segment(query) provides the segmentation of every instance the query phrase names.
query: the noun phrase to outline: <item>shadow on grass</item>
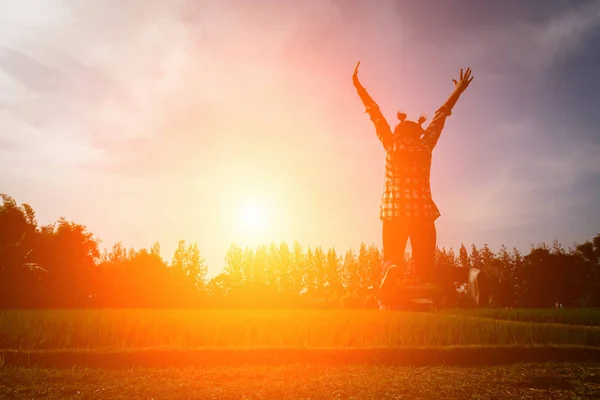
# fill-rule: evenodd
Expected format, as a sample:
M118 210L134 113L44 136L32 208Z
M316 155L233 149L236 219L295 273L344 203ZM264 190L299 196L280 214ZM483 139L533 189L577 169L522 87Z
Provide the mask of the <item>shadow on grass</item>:
M575 385L571 378L566 377L548 376L536 376L534 377L530 377L525 379L521 382L515 384L516 387L550 390L570 390L574 389Z
M1 353L1 361L3 365L59 368L64 367L82 366L96 368L117 368L145 367L166 368L194 366L249 365L286 365L295 364L340 365L350 364L420 366L443 365L463 366L496 365L529 362L587 362L600 363L600 347L514 347L467 347L433 348L343 349L308 349L286 348L262 349L185 349L181 350L161 349L138 349L127 351L100 352L84 351L43 351L35 352L5 351Z

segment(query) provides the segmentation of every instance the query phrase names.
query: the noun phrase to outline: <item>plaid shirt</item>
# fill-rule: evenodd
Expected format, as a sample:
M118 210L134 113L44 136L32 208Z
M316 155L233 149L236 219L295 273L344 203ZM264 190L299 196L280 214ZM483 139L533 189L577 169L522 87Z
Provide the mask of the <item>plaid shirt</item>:
M375 126L377 135L383 145L386 152L385 177L384 191L381 199L380 214L380 220L390 220L420 218L436 219L441 215L431 196L430 181L431 155L443 128L447 117L452 112L444 107L439 108L426 130L426 134L419 140L401 139L394 136L389 125L381 113L377 105L373 102L366 110Z

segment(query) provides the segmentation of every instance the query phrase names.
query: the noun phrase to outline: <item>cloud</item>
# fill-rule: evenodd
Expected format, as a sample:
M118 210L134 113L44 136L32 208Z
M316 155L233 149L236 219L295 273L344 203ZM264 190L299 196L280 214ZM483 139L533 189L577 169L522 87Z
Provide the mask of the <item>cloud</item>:
M470 140L473 162L480 164L475 172L472 165L467 165L460 180L468 183L457 193L449 189L441 206L446 220L458 226L470 226L474 229L513 229L524 226L533 226L541 221L555 220L556 216L571 213L575 206L589 206L591 200L599 197L597 191L582 191L581 186L587 180L600 178L600 146L595 135L574 124L559 127L543 114L534 115L539 109L543 113L553 112L540 96L540 89L529 83L547 77L549 70L568 58L583 53L600 30L600 0L576 3L546 18L534 21L515 18L495 24L448 34L451 46L443 42L430 45L430 51L440 51L438 58L448 55L454 60L470 60L475 66L476 85L472 92L483 89L481 99L488 99L483 108L478 104L472 104L471 112L486 113L485 132Z
M552 18L548 21L538 26L533 27L531 36L530 50L537 50L536 54L541 58L540 62L547 65L566 56L583 50L590 36L597 31L600 26L600 1L595 0L584 3L579 3L579 7L571 9Z
M465 59L485 67L489 73L510 73L527 72L536 74L541 73L566 58L583 52L590 43L589 39L598 32L600 25L600 0L583 2L575 2L544 19L533 20L514 17L498 24L456 31L447 31L445 37L439 37L444 43L430 44L438 54L450 56Z
M584 139L585 135L577 136L572 135L569 141L548 143L547 128L531 120L524 120L490 128L490 135L499 139L488 143L484 153L489 153L488 160L481 165L481 169L487 172L477 181L457 193L453 193L447 212L448 218L458 225L468 225L498 229L512 228L532 224L538 221L551 220L558 215L562 215L576 205L585 205L599 194L592 192L583 192L574 188L591 177L600 178L600 143Z
M26 54L17 50L10 49L4 46L0 46L0 65L5 73L11 76L20 83L28 90L38 92L45 92L55 90L64 84L64 78L54 69L45 64L38 61Z
M90 157L90 153L99 154L92 141L99 136L109 140L119 138L126 141L133 137L145 137L153 135L164 123L166 116L157 111L165 108L165 95L173 85L173 79L181 70L181 58L186 57L187 51L180 46L185 32L173 25L168 19L168 10L177 11L171 6L165 8L163 2L128 2L124 3L96 2L77 2L55 1L46 14L41 17L39 8L18 7L14 2L5 2L2 6L3 16L8 22L0 32L0 77L4 83L2 105L8 111L0 116L5 141L23 137L27 131L38 131L35 141L21 150L21 158L29 158L31 165L39 165L41 160L49 161L43 149L54 149L57 153L52 162L68 162L74 151L82 155L82 162L102 161L102 157ZM167 21L161 21L157 16L167 17ZM102 21L112 21L109 26Z
M210 149L217 153L225 151L215 138L234 133L239 138L248 127L266 140L272 131L291 125L306 125L307 114L318 120L325 113L329 81L313 82L317 70L334 67L328 52L348 50L348 44L362 37L390 41L387 28L372 30L361 25L370 20L389 27L392 16L381 7L373 9L359 2L349 6L345 2L329 1L286 2L266 1L251 4L241 1L208 2L185 1L116 1L88 2L56 0L44 3L43 8L27 7L17 2L4 2L1 9L5 24L0 31L0 69L10 86L2 104L11 112L1 118L0 125L20 127L8 134L19 135L18 131L33 128L47 135L40 141L53 148L78 146L98 154L83 165L89 168L138 176L164 174L187 168L196 148ZM320 99L314 96L314 85L322 85L324 94ZM255 115L255 104L262 104L266 115ZM34 160L38 150L30 148L27 155ZM357 28L348 32L349 23Z

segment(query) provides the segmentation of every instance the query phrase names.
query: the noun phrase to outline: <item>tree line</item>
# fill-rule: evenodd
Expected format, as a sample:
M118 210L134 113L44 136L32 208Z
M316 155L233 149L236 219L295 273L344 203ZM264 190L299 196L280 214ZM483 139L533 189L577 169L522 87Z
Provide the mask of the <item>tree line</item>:
M128 249L118 242L110 249L100 250L100 242L85 226L62 218L51 224L39 225L32 207L27 204L19 204L10 196L1 193L0 220L0 308L162 308L217 307L362 307L367 298L374 296L381 281L382 254L377 246L362 244L357 251L351 249L339 254L335 248L310 247L304 248L296 241L291 246L283 241L246 249L232 243L226 254L221 274L207 280L208 267L196 243L180 241L170 261L162 259L159 242L147 249ZM451 249L436 249L435 266L437 271L459 271L454 269L480 268L494 279L491 306L539 308L556 307L600 307L600 234L589 241L565 250L558 242L550 246L543 243L531 247L528 254L502 246L496 253L486 245L480 248L462 245L457 254ZM459 306L469 306L464 280L456 279L452 283L457 295ZM412 260L407 253L406 262L408 274L412 271Z

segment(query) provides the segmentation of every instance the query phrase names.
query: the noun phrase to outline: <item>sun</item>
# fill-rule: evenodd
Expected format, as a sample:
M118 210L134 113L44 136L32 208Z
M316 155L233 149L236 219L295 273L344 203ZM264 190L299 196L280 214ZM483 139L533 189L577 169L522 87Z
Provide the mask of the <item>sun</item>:
M264 232L268 225L268 211L265 205L255 201L247 200L239 206L238 214L238 218L240 226L246 233L258 234Z

